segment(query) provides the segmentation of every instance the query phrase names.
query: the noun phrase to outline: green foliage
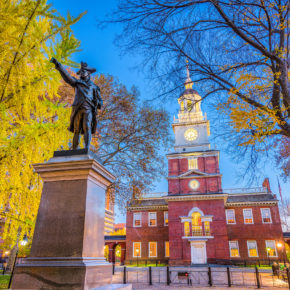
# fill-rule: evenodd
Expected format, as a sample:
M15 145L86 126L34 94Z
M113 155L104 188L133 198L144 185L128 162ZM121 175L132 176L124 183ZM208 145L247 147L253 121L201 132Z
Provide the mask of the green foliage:
M58 102L57 92L60 82L59 74L48 60L53 56L67 64L76 65L69 60L70 55L79 48L79 42L73 35L70 27L81 18L82 14L75 18L68 15L66 19L46 4L46 0L32 0L12 1L0 0L0 120L1 124L0 137L0 214L5 223L2 237L5 241L3 248L10 248L26 234L32 239L34 225L37 213L42 187L38 175L33 172L32 164L42 162L50 158L54 151L62 147L67 148L69 139L67 128L67 121L69 117L69 110L65 109L63 105Z

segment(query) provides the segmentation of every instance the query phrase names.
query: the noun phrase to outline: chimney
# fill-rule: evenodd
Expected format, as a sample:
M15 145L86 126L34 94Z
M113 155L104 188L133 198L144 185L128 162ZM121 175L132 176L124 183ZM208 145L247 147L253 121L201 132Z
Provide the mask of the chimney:
M269 178L265 178L262 184L263 187L267 189L267 192L271 193L270 182L269 183Z

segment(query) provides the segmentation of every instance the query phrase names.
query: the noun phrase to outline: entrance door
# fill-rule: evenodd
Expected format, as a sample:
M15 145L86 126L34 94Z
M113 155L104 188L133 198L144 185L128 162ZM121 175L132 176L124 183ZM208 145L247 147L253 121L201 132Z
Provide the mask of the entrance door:
M192 264L205 264L207 263L206 252L206 243L204 242L191 242L191 260Z

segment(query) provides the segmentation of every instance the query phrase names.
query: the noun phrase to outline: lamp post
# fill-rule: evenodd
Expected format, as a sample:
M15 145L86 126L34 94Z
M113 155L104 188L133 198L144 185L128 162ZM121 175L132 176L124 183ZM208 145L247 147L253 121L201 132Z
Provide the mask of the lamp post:
M137 268L138 266L138 261L139 253L139 249L137 247L136 251L137 257Z
M268 246L267 248L267 252L269 263L269 267L270 265L270 256L269 253L270 255L270 250L271 250Z
M17 249L14 261L13 266L11 273L10 280L9 279L8 289L10 289L11 285L14 272L17 259L19 249L18 251L18 247ZM28 239L26 235L26 234L22 237L24 238L20 241L20 245L23 246L27 245L28 241Z
M285 264L285 259L283 246L284 245L280 242L277 243L277 247L281 252L282 250L282 257L284 261L284 266Z

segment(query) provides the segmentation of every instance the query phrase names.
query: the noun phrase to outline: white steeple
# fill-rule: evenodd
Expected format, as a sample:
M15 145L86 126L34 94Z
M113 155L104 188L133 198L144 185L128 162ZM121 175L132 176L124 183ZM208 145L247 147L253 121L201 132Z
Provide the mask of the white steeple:
M203 114L201 107L201 97L196 91L192 89L193 85L193 81L191 80L188 62L187 60L186 69L186 79L184 84L185 90L178 99L179 109L178 118L174 118L174 121L172 125L175 135L175 144L174 148L176 152L193 151L200 151L209 150L210 146L208 139L209 134L210 136L209 127L209 122Z

